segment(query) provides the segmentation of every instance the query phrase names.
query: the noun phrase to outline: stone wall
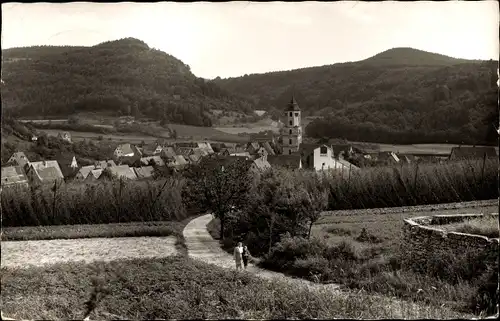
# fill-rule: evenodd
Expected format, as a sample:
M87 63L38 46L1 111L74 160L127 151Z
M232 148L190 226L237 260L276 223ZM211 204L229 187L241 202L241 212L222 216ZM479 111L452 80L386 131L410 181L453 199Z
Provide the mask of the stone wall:
M461 261L453 261L455 258L460 259L465 259L470 258L469 262L474 260L484 262L488 266L498 269L499 243L499 238L489 238L484 236L468 234L456 232L448 232L439 228L439 225L462 222L467 219L483 217L485 215L498 217L498 213L490 214L466 214L425 216L412 218L404 220L403 233L403 237L401 245L401 249L404 256L403 261L403 266L418 272L426 273L432 267L436 270L437 262L442 259L449 260L451 264ZM447 265L440 262L444 271Z

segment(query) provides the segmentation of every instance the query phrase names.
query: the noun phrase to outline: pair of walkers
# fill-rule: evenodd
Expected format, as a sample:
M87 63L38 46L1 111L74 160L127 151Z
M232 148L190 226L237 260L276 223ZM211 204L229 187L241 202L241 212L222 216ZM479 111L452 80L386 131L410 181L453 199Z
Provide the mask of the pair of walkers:
M246 245L244 247L242 243L243 242L238 242L238 243L234 250L234 257L236 265L236 270L241 270L244 266L244 269L246 269L248 264L248 261L250 257L250 254ZM243 267L242 265L243 262Z

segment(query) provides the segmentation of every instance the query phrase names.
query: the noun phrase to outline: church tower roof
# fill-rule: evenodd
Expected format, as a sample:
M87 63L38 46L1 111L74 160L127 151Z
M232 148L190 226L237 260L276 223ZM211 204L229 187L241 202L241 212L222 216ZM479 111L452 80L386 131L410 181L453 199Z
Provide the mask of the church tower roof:
M288 103L286 111L300 111L298 104L295 99L293 95L292 98L290 102Z

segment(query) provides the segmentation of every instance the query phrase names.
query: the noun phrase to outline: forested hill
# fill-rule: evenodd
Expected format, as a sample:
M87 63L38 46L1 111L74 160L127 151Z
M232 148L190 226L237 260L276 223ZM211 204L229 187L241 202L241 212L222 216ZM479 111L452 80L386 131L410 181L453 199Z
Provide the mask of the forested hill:
M103 112L122 115L146 116L189 125L210 126L211 122L207 114L210 109L234 110L251 113L253 108L246 99L233 95L212 82L197 77L191 73L189 66L176 58L161 51L150 48L142 41L131 38L102 43L92 47L57 47L45 46L7 49L2 51L2 108L13 115L34 116L65 116L78 112Z
M304 114L324 117L312 123L306 129L306 134L315 137L341 137L351 140L396 143L448 142L459 143L496 143L497 139L493 124L498 124L497 91L497 61L473 61L458 59L409 48L396 48L384 52L362 61L262 74L247 75L237 78L215 79L216 83L226 90L243 95L253 100L257 109L264 109L278 115L289 100L293 91Z

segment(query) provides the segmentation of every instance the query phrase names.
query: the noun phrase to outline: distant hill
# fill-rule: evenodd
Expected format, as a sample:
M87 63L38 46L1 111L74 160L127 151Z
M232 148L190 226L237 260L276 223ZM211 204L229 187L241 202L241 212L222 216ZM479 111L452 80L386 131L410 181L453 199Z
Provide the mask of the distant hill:
M42 46L2 50L2 108L12 115L35 116L66 116L79 112L101 112L117 115L132 115L138 117L146 116L174 123L202 126L211 126L210 109L216 109L241 111L248 114L252 113L251 105L246 99L233 95L212 82L199 78L192 74L189 67L177 58L158 50L149 48L147 44L134 38L126 38L121 40L105 42L92 47L60 47Z
M394 48L361 61L261 74L246 75L241 77L213 80L223 89L247 97L253 101L257 110L266 110L275 118L279 116L293 93L305 115L324 117L310 123L306 129L306 134L315 138L327 137L344 138L354 141L366 141L404 144L409 143L440 142L479 144L484 143L496 143L497 137L492 123L498 124L497 93L497 61L473 61L453 58L410 48Z
M470 60L454 58L440 54L428 52L411 48L393 48L380 53L365 60L360 61L360 63L365 63L376 66L385 65L425 66L449 66L462 63L481 62L480 60Z

